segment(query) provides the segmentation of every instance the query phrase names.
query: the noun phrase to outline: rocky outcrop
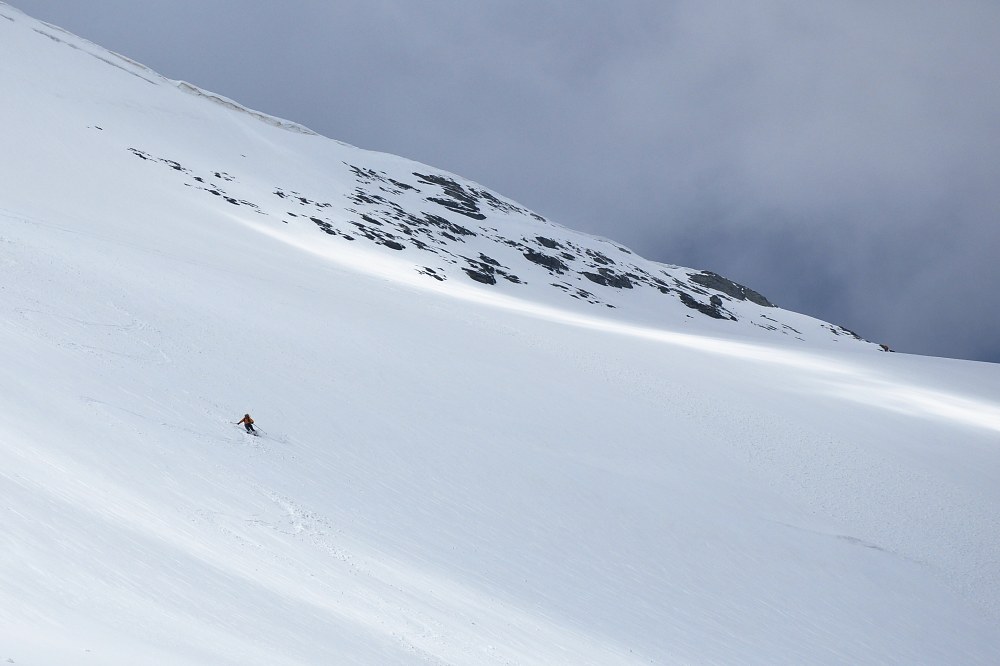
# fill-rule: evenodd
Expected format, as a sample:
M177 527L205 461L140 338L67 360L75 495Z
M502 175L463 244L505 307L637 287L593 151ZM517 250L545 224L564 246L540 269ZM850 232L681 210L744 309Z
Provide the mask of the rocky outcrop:
M764 296L753 290L725 278L713 272L707 271L703 271L699 273L690 275L690 280L696 284L718 291L738 300L746 300L765 307L775 307Z
M388 172L345 162L344 176L353 187L329 201L279 185L262 192L242 185L238 176L222 170L195 171L175 161L134 148L130 152L147 163L160 163L188 186L284 225L307 223L328 237L348 241L366 241L412 258L415 272L434 280L466 279L491 287L528 285L535 280L573 298L600 307L618 307L624 294L649 290L695 313L720 321L747 320L748 325L800 338L802 332L762 313L747 316L745 307L776 308L769 300L756 291L710 271L695 271L645 260L616 243L570 231L471 182L429 170ZM857 335L840 327L826 324L827 330L836 337Z

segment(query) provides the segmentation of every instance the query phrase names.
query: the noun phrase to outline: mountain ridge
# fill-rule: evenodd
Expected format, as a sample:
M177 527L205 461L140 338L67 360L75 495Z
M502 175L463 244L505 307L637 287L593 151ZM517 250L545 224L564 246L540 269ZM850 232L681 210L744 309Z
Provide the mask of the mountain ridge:
M152 84L176 90L273 127L313 138L329 146L317 148L320 187L245 171L247 166L257 170L260 162L221 160L213 165L191 163L191 136L175 135L172 146L149 146L118 135L114 115L94 114L91 125L137 158L167 168L159 173L148 172L153 180L162 179L218 198L237 209L251 211L254 222L269 218L301 243L320 244L323 238L305 239L304 225L328 238L349 244L359 242L400 253L397 259L411 262L414 271L432 281L465 280L531 299L537 295L496 285L530 285L561 293L565 299L609 309L627 308L648 320L651 312L662 311L671 323L690 315L740 323L736 331L719 328L720 335L744 332L748 327L793 339L863 340L846 328L778 309L760 294L715 273L648 261L617 242L580 233L552 222L488 188L451 173L396 156L363 150L320 135L298 124L257 111L183 81L170 80L137 63L87 42L77 46L69 34L48 25L47 30L34 26L33 31ZM634 290L665 296L662 302L621 293ZM163 131L163 122L177 122L161 114L160 125L150 125L150 131ZM205 131L209 126L191 126L189 131Z

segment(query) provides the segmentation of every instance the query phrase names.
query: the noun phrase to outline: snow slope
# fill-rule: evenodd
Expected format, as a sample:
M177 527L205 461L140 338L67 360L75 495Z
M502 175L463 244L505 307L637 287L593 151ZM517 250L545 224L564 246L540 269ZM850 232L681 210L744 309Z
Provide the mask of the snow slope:
M641 664L824 663L993 664L1000 653L1000 373L996 365L881 353L835 326L760 303L756 295L693 270L648 263L616 245L562 228L471 182L397 157L361 151L175 82L0 3L0 149L0 414L0 659L19 664ZM232 424L249 410L265 434L254 439Z

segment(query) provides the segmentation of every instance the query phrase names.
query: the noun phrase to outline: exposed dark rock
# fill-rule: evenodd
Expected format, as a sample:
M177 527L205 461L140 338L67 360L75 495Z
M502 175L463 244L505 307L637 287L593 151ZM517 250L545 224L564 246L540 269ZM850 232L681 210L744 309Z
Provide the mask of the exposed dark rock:
M351 222L360 235L374 242L380 242L387 239L387 235L380 231L367 226L359 222Z
M438 273L435 269L428 267L424 267L421 269L416 270L419 274L426 275L435 279L439 281L445 281L446 278Z
M480 212L478 205L478 197L473 193L468 192L463 186L452 179L436 174L421 174L414 171L414 175L421 179L422 183L441 187L446 198L436 197L428 197L427 200L443 206L448 209L476 220L482 220L487 217Z
M496 279L493 274L468 268L461 269L472 279L478 282L491 285L496 284Z
M649 283L656 288L663 294L668 294L672 291L668 284L662 280L658 278L651 276Z
M595 261L600 264L605 265L613 265L615 262L611 259L602 253L591 249L587 249L586 254Z
M860 335L853 331L842 326L838 326L839 329L850 336L858 340L865 340Z
M777 326L779 324L785 334L793 333L801 337L802 333L796 329L773 318L763 314L759 317L773 323L775 326L762 326L771 330L779 330Z
M439 204L452 211L466 216L472 219L479 220L487 219L485 215L478 212L478 208L472 210L464 208L450 200L434 197L429 197L427 200L431 202Z
M829 324L823 324L823 327L828 329L834 334L839 336L842 335L846 335L854 338L858 340L865 340L860 336L854 332L841 326Z
M344 162L351 170L359 181L368 184L373 182L383 180L383 177L379 175L379 173L371 169L356 166Z
M307 218L323 233L350 241L361 239L392 249L434 253L436 257L426 259L440 268L414 267L419 273L441 281L456 275L454 266L478 283L494 285L502 278L513 284L524 284L511 268L484 252L494 243L499 257L508 257L515 271L526 266L517 254L566 281L552 284L572 298L584 300L591 304L615 307L581 287L580 275L595 284L618 289L651 288L665 294L677 293L679 299L687 308L718 320L737 319L725 306L735 300L749 301L765 307L775 306L759 293L709 271L692 273L676 266L660 266L615 254L615 259L596 248L632 255L632 251L608 241L584 245L561 237L556 228L546 226L536 229L539 234L510 237L495 226L455 224L453 212L477 221L487 219L486 213L497 211L520 216L519 225L529 216L543 223L545 219L468 182L440 174L413 173L421 187L391 177L385 172L348 165L356 179L356 187L339 198L336 208L348 215L333 225L322 210L334 204L315 201L295 191L274 188L273 194L280 199L297 202L300 213L279 212L291 204L276 204L274 222ZM239 183L234 176L218 170L195 174L177 162L129 148L136 157L187 174L184 185L208 192L236 206L248 206L261 215L270 215L269 209L226 192L226 182ZM799 331L774 319L747 319L750 324L789 335L802 335ZM459 250L470 236L482 238L483 243L476 243L478 257L466 258ZM849 330L830 325L826 327L835 335L859 337ZM505 215L488 220L495 225L502 225ZM407 190L420 193L420 198L403 195ZM244 193L244 186L232 185L234 191Z
M593 282L600 285L618 288L632 289L633 285L627 276L617 274L609 269L605 268L600 268L598 273L594 273L586 271L580 273Z
M366 168L360 167L344 162L354 174L360 183L367 184L381 183L384 185L391 185L391 187L382 187L383 191L393 194L397 194L405 190L411 190L418 191L415 187L391 178L384 172Z
M527 210L519 207L509 202L501 200L488 191L484 190L473 190L489 207L497 211L510 214L512 213L529 214ZM535 215L541 222L545 219Z
M234 205L242 206L246 206L254 209L258 209L259 213L259 207L255 203L248 201L244 199L237 199L233 197L226 196L225 199L230 203Z
M502 275L504 271L497 270L500 266L499 262L485 262L463 256L462 259L469 265L462 270L471 278L476 281L485 284L496 284L496 275L499 271Z
M464 185L448 177L438 174L421 174L414 171L413 175L417 176L424 184L435 185L443 189L444 197L428 197L427 200L443 206L455 212L477 220L487 219L482 212L480 206L485 205L491 209L510 214L516 213L529 214L527 210L499 198L489 191L475 188L468 184Z
M454 223L442 217L428 213L423 213L423 222L430 225L443 229L460 236L476 236L476 233L460 225ZM419 223L420 218L409 216L412 221Z
M321 202L313 201L303 196L296 192L287 193L279 188L275 188L273 194L281 199L292 198L298 201L300 205L307 206L312 206L318 208L328 208L332 207L332 204L328 202Z
M402 190L410 190L419 191L415 187L390 178L387 180L396 187Z
M735 321L735 317L724 312L719 305L711 304L705 304L695 299L689 294L685 292L679 292L679 296L682 303L688 307L697 310L703 314L716 319L727 319ZM721 305L721 298L718 303Z
M522 254L526 259L542 266L553 272L562 273L568 270L568 266L556 257L529 249Z
M711 271L703 271L699 273L691 275L690 280L700 285L723 293L738 300L747 300L765 307L775 307L764 296L753 290L725 278Z
M337 235L337 231L336 231L331 224L325 221L314 217L308 218L322 230L326 233L332 235Z

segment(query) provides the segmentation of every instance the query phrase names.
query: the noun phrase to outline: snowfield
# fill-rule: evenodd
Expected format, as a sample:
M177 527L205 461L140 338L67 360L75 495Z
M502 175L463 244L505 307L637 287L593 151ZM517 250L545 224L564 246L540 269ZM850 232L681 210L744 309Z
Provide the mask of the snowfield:
M885 353L834 325L755 302L753 293L633 256L626 248L558 226L473 183L403 158L362 151L175 81L0 4L0 275L0 662L28 665L97 664L996 664L1000 659L1000 367L990 364ZM255 439L234 424L248 411L263 433Z

